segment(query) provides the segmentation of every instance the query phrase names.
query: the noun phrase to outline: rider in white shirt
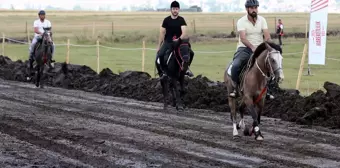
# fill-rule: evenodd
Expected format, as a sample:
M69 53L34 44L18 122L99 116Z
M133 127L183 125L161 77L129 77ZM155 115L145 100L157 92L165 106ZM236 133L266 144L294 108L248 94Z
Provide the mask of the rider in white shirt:
M271 39L266 19L258 14L258 8L259 4L258 0L246 0L245 7L247 11L247 15L240 18L237 22L237 29L240 35L236 53L234 55L233 61L233 65L231 69L231 76L232 80L236 83L238 89L240 83L239 76L242 69L246 64L255 50L262 42L267 41L271 41ZM236 95L236 89L228 96L235 97ZM274 96L268 93L267 92L267 97L274 100Z
M46 14L44 10L42 10L38 12L39 19L35 20L34 23L34 30L35 34L31 44L29 48L29 56L30 64L33 64L34 59L33 56L34 49L35 45L40 38L41 38L43 33L44 33L44 29L42 28L51 28L51 22L49 20L45 19L45 14ZM55 47L54 43L53 42L52 53L52 62L54 62L53 58Z

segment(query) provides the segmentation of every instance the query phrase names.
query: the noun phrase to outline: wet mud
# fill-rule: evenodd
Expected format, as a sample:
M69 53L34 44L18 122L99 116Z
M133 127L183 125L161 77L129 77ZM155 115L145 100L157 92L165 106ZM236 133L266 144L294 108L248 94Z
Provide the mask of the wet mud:
M117 167L156 168L160 167L179 168L195 167L199 168L236 167L244 168L249 167L305 168L316 167L340 167L340 151L340 133L330 129L320 127L308 128L278 119L263 117L260 127L265 138L263 142L256 142L253 137L242 136L236 140L232 136L232 125L229 113L195 109L188 109L183 112L177 112L174 108L163 112L161 103L140 101L131 99L108 96L76 90L65 89L56 87L36 88L33 84L0 79L0 167L65 167L69 168L82 167ZM132 80L131 74L141 80L153 81L143 73L125 73L125 81ZM121 76L113 75L112 79L116 78L124 81ZM246 115L246 124L251 123L251 119ZM129 87L140 84L135 83L124 87Z
M157 78L152 78L148 73L133 71L127 71L119 74L115 74L109 69L104 69L98 74L89 67L79 65L56 63L55 68L50 72L46 72L45 84L49 86L93 92L111 96L120 97L131 98L142 101L155 102L163 102L163 96L161 92L161 86ZM267 100L263 114L264 116L276 118L304 125L308 125L321 126L336 129L340 129L340 107L338 102L340 102L340 86L326 81L324 85L326 92L318 91L306 97L300 96L299 91L292 89L288 90L282 89L277 86L272 88L273 94L276 98L273 100ZM227 91L223 82L214 82L205 77L198 76L192 79L186 78L186 93L184 99L185 105L190 108L213 110L219 112L229 112L227 97ZM26 81L27 71L26 72L27 62L17 61L13 62L8 57L0 56L0 77L7 80L11 80L34 83L34 77L32 81Z

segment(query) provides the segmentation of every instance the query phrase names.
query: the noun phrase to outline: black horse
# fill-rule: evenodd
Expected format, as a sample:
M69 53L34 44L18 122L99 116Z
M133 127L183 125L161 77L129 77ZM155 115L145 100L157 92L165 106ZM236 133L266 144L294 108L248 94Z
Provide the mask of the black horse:
M190 46L189 39L180 39L172 43L172 49L167 51L164 57L164 61L165 61L164 65L167 66L168 71L167 73L167 77L161 79L161 83L163 95L164 109L166 110L168 105L168 101L169 93L168 95L169 90L171 91L173 106L175 106L177 110L183 110L184 108L183 97L185 92L184 89L184 78L189 65L190 60ZM176 83L179 82L180 90ZM160 64L155 64L159 68Z
M29 72L30 76L28 78L29 81L35 72L37 72L36 81L36 87L38 87L43 88L43 84L42 80L44 73L43 73L46 63L49 67L49 69L53 68L51 63L52 59L52 47L53 43L52 38L52 33L49 28L44 28L44 33L42 34L42 38L38 41L34 47L33 57L35 61L36 65L35 68L33 67L33 63L30 63L29 68ZM35 70L34 72L33 69Z

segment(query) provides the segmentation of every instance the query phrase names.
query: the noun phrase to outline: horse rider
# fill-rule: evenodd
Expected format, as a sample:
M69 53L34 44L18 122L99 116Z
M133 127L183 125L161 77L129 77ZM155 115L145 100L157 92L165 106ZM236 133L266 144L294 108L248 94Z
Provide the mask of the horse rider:
M258 14L258 8L259 4L258 0L246 0L245 5L246 10L248 14L240 18L237 22L237 30L239 33L239 41L237 46L237 50L234 55L231 72L231 76L232 80L236 83L236 89L228 96L236 97L237 93L237 89L240 87L240 83L239 76L241 71L248 61L259 44L260 45L263 41L271 41L270 33L269 32L266 19ZM275 97L267 92L267 98L273 99ZM264 40L263 38L264 35Z
M167 76L167 66L163 64L165 64L164 57L167 52L167 51L172 49L172 43L177 40L182 39L188 38L186 29L187 25L185 19L181 16L179 16L179 13L180 5L177 1L173 1L170 6L171 14L172 15L165 17L160 28L159 43L157 47L157 51L156 64L157 66L157 58L159 58L160 62L160 68L161 69L157 68L159 76L162 78ZM190 58L189 67L191 63L194 55L194 54L190 47ZM188 69L186 73L189 77L193 77L194 76L192 72Z
M45 14L47 13L43 10L40 10L38 14L39 18L40 19L35 20L33 25L35 34L33 39L29 48L29 56L30 66L33 67L34 56L33 58L33 56L36 43L42 38L42 34L44 33L44 29L42 28L51 28L51 23L49 20L45 19ZM53 42L52 49L52 58L51 62L55 62L53 59L53 58L55 47L55 46Z

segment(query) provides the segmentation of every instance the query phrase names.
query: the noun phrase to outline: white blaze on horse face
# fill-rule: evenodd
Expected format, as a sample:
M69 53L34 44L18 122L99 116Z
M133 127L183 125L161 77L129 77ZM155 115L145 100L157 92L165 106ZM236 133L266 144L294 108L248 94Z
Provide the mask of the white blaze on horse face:
M282 59L283 59L282 55L278 52L273 52L270 54L271 58L275 61L275 63L271 65L274 72L275 77L277 77L281 80L285 79L284 78L284 75L282 65Z

